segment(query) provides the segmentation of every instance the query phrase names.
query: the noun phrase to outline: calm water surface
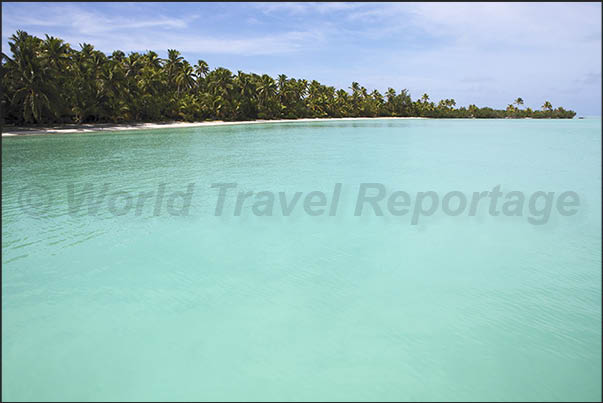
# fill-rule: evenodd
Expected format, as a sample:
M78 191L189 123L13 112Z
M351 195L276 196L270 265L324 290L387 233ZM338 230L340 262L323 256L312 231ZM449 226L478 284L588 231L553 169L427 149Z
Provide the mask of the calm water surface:
M524 120L388 120L250 125L109 133L2 138L2 400L601 400L601 119L554 121ZM565 218L553 212L547 225L528 224L526 217L490 217L484 208L474 217L436 214L410 226L409 216L352 215L359 183L382 182L389 191L461 191L468 195L500 185L503 191L576 191L582 201L577 215ZM240 216L233 216L234 197L228 195L223 217L213 216L218 192L209 185L219 182L237 182L237 191L283 191L291 198L295 192L326 191L329 198L335 183L344 183L337 215L311 217L298 207L288 216L256 217L245 203ZM150 204L116 217L103 202L97 215L69 214L69 185L79 200L87 183L95 186L88 193L97 194L103 183L110 183L110 192L154 192L164 182L167 195L195 184L188 216L172 216L164 210L156 217Z

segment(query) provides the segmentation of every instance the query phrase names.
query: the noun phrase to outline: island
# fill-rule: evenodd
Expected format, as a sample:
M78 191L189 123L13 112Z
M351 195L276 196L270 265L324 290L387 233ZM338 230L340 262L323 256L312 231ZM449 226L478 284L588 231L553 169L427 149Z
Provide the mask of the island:
M559 107L554 108L549 101L544 101L540 110L523 109L524 101L520 96L503 110L473 105L457 107L455 99L444 99L435 104L426 93L414 101L407 89L397 91L391 87L382 95L377 89L370 92L357 82L352 82L349 91L322 84L315 80L290 78L281 73L276 79L266 74L245 73L239 70L236 74L221 66L211 70L205 61L199 60L192 66L177 50L169 49L167 58L163 59L154 51L125 53L117 50L108 55L83 42L78 50L59 38L47 35L44 40L19 29L9 40L10 56L2 52L2 125L18 126L59 124L140 123L175 121L192 122L215 121L240 121L317 118L423 117L429 118L573 118L576 112Z

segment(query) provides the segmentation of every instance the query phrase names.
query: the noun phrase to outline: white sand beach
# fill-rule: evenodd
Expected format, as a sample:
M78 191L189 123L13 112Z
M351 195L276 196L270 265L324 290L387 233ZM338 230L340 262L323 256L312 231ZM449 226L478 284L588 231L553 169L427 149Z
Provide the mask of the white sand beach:
M88 133L110 131L119 131L142 130L168 128L179 128L230 125L255 124L278 123L287 123L329 121L377 120L428 119L420 117L363 117L355 118L349 117L347 118L315 118L293 119L267 120L241 121L215 121L193 122L176 122L154 123L134 123L118 124L110 123L88 124L73 124L57 125L45 127L15 127L3 128L1 137L17 136L55 134L80 133Z

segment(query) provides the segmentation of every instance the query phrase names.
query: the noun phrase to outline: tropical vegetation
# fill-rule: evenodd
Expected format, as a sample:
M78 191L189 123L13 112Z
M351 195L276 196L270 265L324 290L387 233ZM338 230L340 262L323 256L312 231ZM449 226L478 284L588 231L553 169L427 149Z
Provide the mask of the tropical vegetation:
M457 107L455 99L445 99L435 103L425 94L413 101L408 90L404 89L398 92L391 87L383 94L376 90L370 91L355 81L347 90L325 85L313 80L290 78L283 74L276 77L238 71L234 73L222 66L211 70L205 61L199 60L192 66L177 50L169 49L165 60L154 51L125 53L119 49L108 55L85 43L76 49L61 39L47 35L42 39L18 30L9 40L10 56L2 52L1 77L2 122L9 124L28 124L157 121L178 120L184 121L278 119L344 117L404 117L459 118L573 118L576 112L558 107L554 109L549 101L545 101L541 110L522 109L523 99L518 98L504 110L473 105Z

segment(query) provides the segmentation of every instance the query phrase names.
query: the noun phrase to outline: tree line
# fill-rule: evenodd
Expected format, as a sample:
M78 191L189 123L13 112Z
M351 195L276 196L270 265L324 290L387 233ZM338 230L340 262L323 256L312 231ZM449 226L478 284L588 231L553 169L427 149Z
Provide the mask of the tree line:
M192 65L176 50L169 48L167 59L160 58L155 51L125 53L119 49L108 55L85 43L77 50L61 39L47 35L42 39L19 30L9 40L11 57L2 52L1 79L2 122L10 124L84 123L99 122L151 122L173 120L191 121L218 120L232 121L241 120L344 117L418 117L443 118L573 118L576 112L559 107L554 109L547 100L540 110L522 109L523 100L518 98L504 110L473 105L457 107L455 99L445 99L434 104L426 93L414 101L407 89L397 92L390 87L384 95L375 89L371 92L354 81L348 91L311 80L290 78L282 73L275 79L265 74L261 75L239 71L235 74L222 66L212 70L203 59Z

